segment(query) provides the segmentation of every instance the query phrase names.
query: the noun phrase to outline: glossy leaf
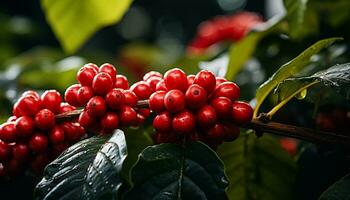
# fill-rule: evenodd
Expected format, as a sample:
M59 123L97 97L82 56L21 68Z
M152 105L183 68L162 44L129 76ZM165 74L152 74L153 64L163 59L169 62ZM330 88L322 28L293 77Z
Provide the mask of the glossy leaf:
M41 4L46 16L46 17L54 32L66 52L73 53L79 49L93 34L101 28L118 22L122 17L129 7L132 1L130 0L74 0L76 1L64 0L57 1L55 0L41 0Z
M350 185L350 174L347 175L335 183L331 186L321 195L319 199L322 200L339 200L350 199L350 189L349 191Z
M84 140L70 147L55 160L46 167L43 178L36 187L34 195L34 199L43 199L47 200L54 199L102 199L107 197L111 198L116 196L118 190L122 184L122 180L120 174L123 162L127 154L126 143L124 134L121 130L117 130L111 137L95 137Z
M175 144L162 144L146 148L139 156L138 161L132 170L131 175L134 186L125 197L125 199L181 199L185 200L202 199L227 199L225 192L228 183L224 171L224 167L222 163L215 153L208 147L202 143L196 142L184 148Z
M263 137L259 138L252 134L247 134L242 136L235 141L230 143L224 143L223 145L219 146L218 153L225 165L225 170L230 182L227 192L229 199L236 200L270 199L268 200L292 199L292 193L296 172L296 165L292 158L282 149L275 139L270 136L265 134Z
M271 93L276 86L286 79L297 75L301 71L310 63L310 58L316 54L336 41L341 40L341 38L330 38L328 39L321 40L311 46L305 50L295 58L282 66L266 81L259 87L256 93L256 97L257 103L254 114L255 118L257 116L259 108L268 95Z

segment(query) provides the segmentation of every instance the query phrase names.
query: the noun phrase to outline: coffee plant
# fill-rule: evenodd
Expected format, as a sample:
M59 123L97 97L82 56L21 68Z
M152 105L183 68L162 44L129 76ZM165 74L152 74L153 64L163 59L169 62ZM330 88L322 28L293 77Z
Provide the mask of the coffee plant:
M35 199L39 200L72 199L206 199L210 200L231 199L245 200L256 199L268 200L281 199L350 199L350 189L350 92L349 31L344 28L350 21L347 9L350 5L346 0L328 1L283 1L285 12L268 19L255 12L243 11L212 17L201 22L180 54L162 52L146 46L131 45L120 51L117 61L100 55L96 49L90 54L80 50L93 33L104 27L122 21L121 26L126 23L128 14L122 19L129 7L131 17L134 8L129 0L79 1L75 3L68 1L40 0L47 20L65 53L76 55L57 62L52 61L67 56L47 49L30 51L12 60L13 64L0 74L0 110L1 114L0 137L0 186L4 199ZM45 67L38 69L30 66L35 62Z

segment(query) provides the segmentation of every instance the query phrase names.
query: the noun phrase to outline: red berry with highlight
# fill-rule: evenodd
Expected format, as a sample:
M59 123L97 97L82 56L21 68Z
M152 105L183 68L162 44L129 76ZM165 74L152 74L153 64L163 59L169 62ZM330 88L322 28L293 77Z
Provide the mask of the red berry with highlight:
M240 101L235 101L237 102L233 102L232 113L231 117L232 117L233 122L239 125L243 125L246 124L251 121L253 114L253 110L251 106L248 103Z
M78 71L77 75L77 79L79 83L83 86L87 86L91 87L92 85L93 80L97 73L96 69L95 68L90 66L91 67L84 66Z
M149 86L150 86L151 92L152 92L156 91L156 87L159 82L163 80L163 79L159 77L154 76L152 77L151 77L146 81Z
M101 116L105 115L106 111L107 111L107 107L105 101L102 97L98 96L96 96L92 98L88 101L86 108L87 113L92 117L94 118L97 117L101 117Z
M157 77L161 78L164 76L162 74L156 71L151 71L147 73L143 76L143 80L146 81L152 77Z
M137 124L137 114L135 110L132 107L128 106L122 106L119 113L119 119L122 125L125 126L133 126Z
M59 113L63 113L71 111L76 110L76 107L73 106L65 102L62 102L60 106Z
M224 127L225 129L224 138L223 138L225 142L229 142L233 141L238 138L240 134L240 130L239 127L238 127L233 124L225 124Z
M112 82L115 83L116 81L117 70L116 69L112 64L106 63L102 65L101 65L99 69L99 72L104 72L108 74L109 74L112 79Z
M114 87L116 88L120 88L126 90L129 88L129 83L127 78L123 75L116 75L116 79Z
M228 117L230 117L232 110L232 104L231 100L226 97L217 97L211 101L211 104L215 110L219 118L226 119Z
M138 98L139 99L141 100L148 99L152 92L151 93L151 89L149 85L144 81L140 81L138 82L133 84L130 88L130 90L134 92Z
M194 84L195 75L191 74L192 75L188 75L187 78L188 86L192 86L190 85Z
M157 83L156 87L156 91L168 91L168 89L165 84L165 82L166 81L162 80L161 81Z
M53 112L47 109L41 109L35 116L35 123L36 127L37 127L42 130L46 130L49 129L54 126L55 122L55 116Z
M30 156L30 150L28 146L28 145L20 143L17 143L17 144L13 146L12 150L13 158L17 160L24 161L28 160Z
M167 110L173 113L179 112L185 108L185 95L179 90L175 89L168 91L164 98L164 103Z
M79 140L85 134L85 130L79 123L65 122L60 125L60 126L63 130L65 134L65 140L71 141L74 142Z
M119 118L117 114L113 112L109 112L104 116L102 117L101 121L101 125L103 129L112 130L117 129L119 126Z
M222 83L226 82L228 81L224 78L222 77L216 77L216 87L220 85Z
M87 112L88 111L83 111L79 116L78 121L80 125L86 128L88 127L92 127L94 123L94 118L91 117Z
M194 115L190 111L186 110L176 114L173 119L172 124L173 130L180 133L189 133L193 131L195 127L196 120Z
M172 130L172 118L170 113L168 112L163 112L155 117L153 121L153 126L156 131L163 132L167 132Z
M79 104L83 105L87 105L86 104L94 95L94 93L91 87L87 86L85 86L81 87L78 91L77 95L77 99L79 103Z
M37 133L30 138L29 142L29 146L32 151L36 153L42 153L46 151L48 147L48 141L47 137L43 134L39 133Z
M41 106L41 104L40 99L37 98L33 96L24 96L26 97L21 97L14 106L13 114L17 117L24 116L33 116L40 110Z
M197 84L205 89L208 94L210 94L215 88L216 84L216 80L215 75L211 72L207 70L202 70L196 75L194 80L194 84Z
M25 92L21 95L22 97L31 96L37 99L40 99L40 97L38 93L34 91L30 90L29 90Z
M109 108L114 109L119 109L123 104L124 106L125 101L125 97L124 93L122 89L115 88L108 92L105 98L107 104Z
M3 163L9 159L10 159L11 153L11 148L8 144L1 140L0 141L0 163Z
M226 82L222 83L218 86L217 86L212 95L212 98L222 97L226 97L230 99L232 101L234 101L238 99L240 95L240 89L235 83L231 82Z
M165 91L157 91L151 95L149 99L149 105L150 109L158 113L162 112L166 109L165 108L164 100L166 93Z
M96 72L97 75L97 73L99 69L99 68L96 64L92 63L87 63L89 64L86 64L82 67L85 68L91 69Z
M56 126L52 128L49 134L49 140L50 138L51 143L56 144L57 144L61 143L65 141L65 134L63 129L59 126Z
M0 126L0 140L1 140L7 143L15 142L16 138L16 132L15 123L11 122L6 122L1 125Z
M200 126L204 128L206 128L214 126L217 121L217 116L215 110L212 106L208 105L206 105L199 109L196 115L197 121Z
M15 123L16 133L18 137L23 137L21 138L27 137L31 135L32 135L34 128L35 128L34 121L31 117L25 116L21 116L23 117L18 118Z
M185 94L186 104L189 108L194 109L195 109L199 108L205 105L207 98L207 92L200 86L196 84L192 84L194 85L190 85Z
M166 86L169 90L173 89L177 89L182 91L185 92L188 86L187 81L187 76L181 69L175 68L166 72L164 76L164 81Z
M41 96L41 103L42 107L50 110L55 113L58 113L60 108L60 103L61 105L62 100L61 96L59 92L55 90L47 90L49 91L45 91Z
M113 87L114 83L110 75L104 72L99 72L94 78L92 84L92 88L95 94L102 95L104 95L108 93Z
M81 85L79 84L75 84L73 85L72 85L66 89L65 94L65 101L71 105L77 107L81 106L81 104L79 102L77 96L79 88L80 90Z
M129 90L125 90L123 91L125 98L125 105L127 105L131 107L135 107L138 101L138 98L135 93Z

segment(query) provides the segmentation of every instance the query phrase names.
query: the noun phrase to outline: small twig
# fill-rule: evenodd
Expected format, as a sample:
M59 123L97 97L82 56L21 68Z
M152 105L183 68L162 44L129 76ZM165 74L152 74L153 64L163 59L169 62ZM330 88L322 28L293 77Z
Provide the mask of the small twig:
M308 128L301 127L279 123L273 122L272 121L255 118L249 123L244 126L244 128L252 129L261 133L265 132L281 136L290 137L304 140L316 143L327 144L335 144L350 145L350 136L341 135L330 132L316 130ZM61 121L66 121L71 120L78 117L83 110L79 108L79 110L72 111L56 115L56 120ZM138 108L149 108L149 100L139 100L136 106Z

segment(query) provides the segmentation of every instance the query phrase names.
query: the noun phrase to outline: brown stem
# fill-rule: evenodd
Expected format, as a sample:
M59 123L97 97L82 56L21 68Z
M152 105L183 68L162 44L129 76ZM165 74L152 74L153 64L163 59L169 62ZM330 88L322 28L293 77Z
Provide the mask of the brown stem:
M274 122L266 120L255 118L251 122L244 126L244 128L252 129L260 133L264 132L273 134L281 136L290 137L304 140L316 143L327 144L335 144L350 145L350 137L343 135L336 134L331 132L321 131L308 128L301 127L279 123ZM72 111L56 115L56 120L61 121L67 121L78 117L83 110L79 108L79 110ZM149 108L149 100L139 100L136 106L138 108Z

